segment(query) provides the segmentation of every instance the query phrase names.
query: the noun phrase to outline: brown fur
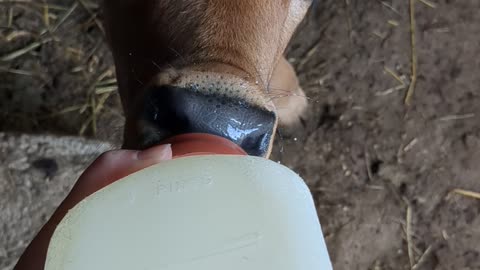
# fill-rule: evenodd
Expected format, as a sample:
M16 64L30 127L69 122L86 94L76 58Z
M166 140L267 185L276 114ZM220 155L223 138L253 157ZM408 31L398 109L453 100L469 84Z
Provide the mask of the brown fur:
M194 81L193 75L199 73L216 75L220 80L231 81L244 81L248 88L246 95L253 96L261 106L274 111L274 105L269 103L272 93L269 94L269 86L288 91L282 93L283 98L274 100L280 101L282 109L280 123L289 123L299 115L306 105L305 100L298 102L300 90L294 71L282 57L285 48L295 29L305 14L311 2L307 0L104 0L105 22L109 42L113 52L121 96L127 118L127 129L134 128L133 122L136 100L142 95L142 91L147 84L159 83L175 85L180 81ZM286 99L292 94L300 107L290 111L283 106L292 103ZM274 76L274 70L280 75Z

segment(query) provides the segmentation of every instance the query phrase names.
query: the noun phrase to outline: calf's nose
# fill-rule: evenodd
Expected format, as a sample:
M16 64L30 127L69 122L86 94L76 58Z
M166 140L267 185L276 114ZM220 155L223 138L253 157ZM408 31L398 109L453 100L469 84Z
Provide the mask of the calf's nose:
M146 89L143 96L137 104L137 112L133 120L136 135L133 141L126 138L125 144L139 144L136 148L145 148L158 144L172 136L190 133L204 133L216 135L229 139L244 149L250 155L267 157L270 152L277 121L275 113L240 96L231 94L239 91L232 89L225 91L216 91L212 88L206 89L194 83L182 86L166 85L154 85Z

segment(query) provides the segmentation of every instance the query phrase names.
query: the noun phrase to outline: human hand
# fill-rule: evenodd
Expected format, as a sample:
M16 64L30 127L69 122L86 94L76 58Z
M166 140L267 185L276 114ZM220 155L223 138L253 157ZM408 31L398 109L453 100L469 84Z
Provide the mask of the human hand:
M172 150L170 145L160 145L143 151L123 150L117 150L106 152L96 159L84 172L80 177L70 192L51 217L35 237L20 258L13 270L43 270L46 258L49 242L57 226L70 209L85 198L104 187L126 176L150 166L172 158Z

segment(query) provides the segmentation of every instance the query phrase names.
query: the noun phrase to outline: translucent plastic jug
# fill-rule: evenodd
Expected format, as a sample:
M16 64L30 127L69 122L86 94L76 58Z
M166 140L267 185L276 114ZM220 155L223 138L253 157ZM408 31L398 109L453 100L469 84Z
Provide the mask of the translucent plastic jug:
M50 243L45 270L158 270L162 269L175 270L327 270L332 269L312 198L307 187L299 176L286 167L267 159L242 155L240 149L216 138L207 143L192 143L188 140L172 145L177 158L142 170L112 184L88 197L71 210L58 226Z

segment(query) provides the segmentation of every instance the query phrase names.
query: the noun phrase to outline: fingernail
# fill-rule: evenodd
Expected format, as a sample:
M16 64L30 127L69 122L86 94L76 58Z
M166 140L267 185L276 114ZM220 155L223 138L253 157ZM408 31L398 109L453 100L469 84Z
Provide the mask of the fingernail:
M138 160L160 160L158 161L170 159L172 157L172 153L171 144L165 144L163 145L155 146L146 150L139 152L137 156Z

